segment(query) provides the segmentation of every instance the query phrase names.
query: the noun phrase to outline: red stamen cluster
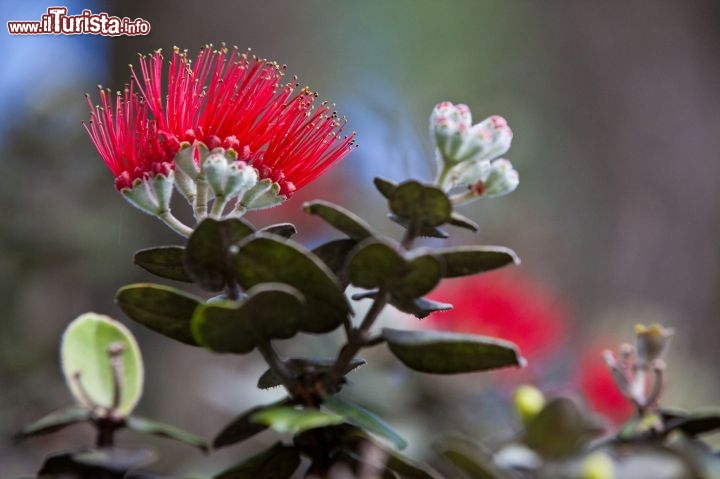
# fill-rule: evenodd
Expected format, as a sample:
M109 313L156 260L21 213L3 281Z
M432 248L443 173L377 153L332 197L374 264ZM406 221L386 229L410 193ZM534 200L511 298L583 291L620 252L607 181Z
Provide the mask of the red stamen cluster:
M181 141L201 141L211 148L222 147L235 149L241 158L257 168L261 178L269 178L281 185L280 194L288 195L312 181L347 155L352 150L354 134L344 138L340 135L345 124L326 102L314 109L316 95L305 88L298 90L298 83L281 83L285 68L234 49L223 48L215 50L208 46L201 50L195 62L190 61L187 53L175 49L168 66L167 83L163 82L163 54L159 51L139 59L139 74L131 67L132 75L141 95L133 95L132 88L119 96L114 115L105 95L101 93L102 109L93 112L89 133L104 160L118 178L124 174L134 180L136 167L152 173L157 162L164 163L171 160ZM144 143L160 146L164 157L152 156L140 158L140 154L151 148Z
M115 177L115 185L118 190L131 187L136 179L144 180L159 174L167 175L173 168L173 158L178 148L178 143L159 134L156 122L148 118L148 110L146 104L135 94L133 82L122 92L117 92L114 103L110 92L99 87L100 105L94 108L88 94L87 98L91 111L90 125L83 124L98 152Z

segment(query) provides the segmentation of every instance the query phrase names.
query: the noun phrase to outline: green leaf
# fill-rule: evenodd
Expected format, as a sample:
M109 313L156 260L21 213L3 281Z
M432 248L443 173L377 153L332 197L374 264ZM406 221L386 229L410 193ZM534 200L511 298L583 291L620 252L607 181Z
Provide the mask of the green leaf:
M254 233L253 227L240 219L234 218L223 220L217 220L210 218L205 218L196 228L188 240L185 255L185 267L191 278L204 289L210 291L218 291L223 289L227 284L230 273L229 269L231 254L231 247L246 237Z
M452 212L452 205L446 194L437 187L425 185L413 180L409 180L398 185L389 197L389 205L392 212L400 219L406 221L410 224L425 225L433 227L442 225L450 221Z
M258 230L260 232L272 234L286 238L290 238L297 233L297 229L293 224L289 223L279 223L277 224L271 225Z
M308 202L303 205L303 209L308 213L318 216L328 223L354 240L361 241L367 238L375 235L370 226L358 216L352 212L340 206L325 201L317 200L316 201Z
M391 298L390 303L398 309L409 314L412 314L421 320L434 312L452 310L452 304L437 302L426 298L402 299Z
M348 263L348 270L349 278L354 285L366 289L382 289L391 293L394 297L402 299L411 299L419 297L431 291L439 282L443 272L441 263L433 256L426 254L405 256L399 252L397 248L386 242L375 239L370 239L360 244Z
M439 228L434 226L430 226L426 224L421 224L418 231L419 236L423 237L427 237L444 239L449 237L447 232ZM407 228L409 224L409 220L401 218L391 213L388 214L388 218L395 223Z
M181 246L162 246L138 250L134 256L134 263L149 272L163 278L184 282L191 282L193 281L187 272L184 265L184 260L185 248Z
M366 431L382 437L389 440L394 443L397 448L403 449L407 446L407 442L386 423L374 414L358 405L337 396L328 395L323 398L323 405L331 411L343 417L347 423L354 425L361 428Z
M461 436L453 436L444 438L433 446L439 456L445 459L465 474L471 479L510 479L515 477L515 475L502 471L494 462L491 451L486 450L485 448Z
M258 406L248 410L235 418L232 422L225 426L215 438L212 445L216 449L241 442L267 429L267 425L255 423L251 419L255 413L268 409L272 409L279 406L286 406L290 401L288 397L270 404Z
M454 226L470 230L474 232L479 232L479 225L465 216L453 211L451 215L450 221L448 223Z
M674 430L682 431L686 436L693 437L703 434L712 432L720 429L720 412L716 411L705 411L690 413L668 410L661 410L664 425L665 433L668 433Z
M240 285L247 289L261 283L270 282L285 283L298 289L305 297L306 305L300 327L301 332L322 333L331 331L341 325L345 319L351 312L350 306L337 279L323 262L311 252L292 240L282 240L273 236L258 233L253 237L246 240L239 245L239 251L232 263L233 272Z
M439 473L432 469L428 465L417 462L393 451L386 451L388 456L386 460L386 467L395 472L403 479L442 479Z
M516 346L512 343L497 339L474 335L432 331L407 331L385 328L382 333L392 353L409 368L420 372L440 374L450 374L483 371L512 366L523 366L525 361L520 356Z
M200 449L206 453L209 449L206 441L200 437L189 432L183 430L175 426L145 418L137 416L129 416L126 420L125 424L130 429L137 432L173 439L187 444Z
M444 277L449 278L471 275L503 267L509 264L519 264L520 261L515 252L508 248L496 246L458 246L460 247L441 248L433 250L433 255L444 262Z
M293 358L285 361L287 368L293 375L296 378L309 370L315 373L320 373L329 371L337 358ZM271 369L267 369L258 380L257 388L266 389L282 385L280 379ZM365 360L357 357L352 359L343 372L343 376L363 365L367 363Z
M77 463L92 467L98 467L107 470L117 472L127 471L133 469L145 466L155 461L155 455L152 450L140 448L128 448L110 447L79 452L72 454L72 459Z
M70 425L91 420L92 413L87 407L77 406L72 406L49 414L37 421L25 427L14 436L15 441L50 433L60 430Z
M260 411L252 415L251 420L257 423L266 425L282 434L296 434L308 430L327 426L336 425L343 423L343 417L339 415L317 409L298 409L291 407L274 407L276 408L267 409Z
M142 395L144 370L140 350L135 339L125 326L109 317L93 313L86 313L75 319L66 329L63 335L61 345L61 363L67 384L77 402L91 409L96 405L108 408L112 407L115 390L111 360L107 351L111 348L121 348L120 386L121 392L119 404L116 411L118 415L125 416L131 413Z
M565 398L558 398L551 401L533 418L526 424L525 443L529 447L545 457L554 458L566 457L578 451L591 439L604 431L594 419L584 414L573 400Z
M288 479L292 477L300 464L301 460L299 452L295 447L282 445L279 441L269 449L252 457L214 477L214 479Z
M397 183L391 181L380 177L375 177L373 183L376 188L385 198L389 199L394 192L397 187Z
M150 449L130 449L113 447L108 448L66 452L48 456L37 475L41 478L97 479L121 479L126 477L127 471L148 465L155 460L155 456Z
M192 335L190 324L193 313L202 300L194 296L172 287L163 285L144 283L139 283L125 286L119 289L116 295L116 302L128 317L154 331L186 344L196 346L198 345Z
M344 289L349 283L348 275L345 268L349 254L351 253L357 244L356 240L348 239L341 239L331 241L317 247L312 251L333 273L338 279Z
M302 317L303 297L295 288L279 283L266 283L251 288L247 293L247 297L241 301L220 301L204 304L198 307L192 319L193 335L198 343L217 353L229 353L244 354L253 350L259 341L278 339L287 339L297 334Z

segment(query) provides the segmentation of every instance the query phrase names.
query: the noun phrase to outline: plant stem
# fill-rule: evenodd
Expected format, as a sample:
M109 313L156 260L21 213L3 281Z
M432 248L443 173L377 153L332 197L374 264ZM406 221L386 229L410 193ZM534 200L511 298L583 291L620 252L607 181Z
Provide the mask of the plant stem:
M339 377L362 347L366 344L367 334L370 328L381 312L387 304L389 299L389 294L381 289L375 299L371 307L368 311L359 328L351 330L347 336L348 341L344 347L340 351L336 360L328 374L329 378L333 381Z
M203 179L198 178L196 181L197 186L196 190L196 194L194 208L194 212L196 220L199 221L205 218L207 215L208 190L209 186L207 182Z
M158 215L159 220L160 219L168 226L174 231L187 239L192 233L193 229L183 223L179 220L168 210Z
M270 342L266 338L258 337L257 348L270 368L278 377L280 379L282 384L291 396L293 395L294 387L294 380L289 370L285 364L280 358Z
M333 382L339 378L360 349L365 346L377 344L382 341L377 338L368 338L368 334L370 329L381 312L388 303L390 298L389 293L381 288L378 292L372 305L358 328L356 329L346 326L347 343L342 347L334 364L328 373L329 380ZM403 248L407 250L411 248L414 241L419 234L420 229L419 224L415 222L411 222L407 227L401 242Z
M293 377L286 365L280 358L268 339L257 333L257 348L272 371L276 374L287 391L292 397L294 386ZM231 281L226 287L227 298L234 300L238 300L241 294L240 289L236 283Z
M216 197L214 201L213 205L211 209L210 215L216 218L222 217L223 212L229 200L225 197Z

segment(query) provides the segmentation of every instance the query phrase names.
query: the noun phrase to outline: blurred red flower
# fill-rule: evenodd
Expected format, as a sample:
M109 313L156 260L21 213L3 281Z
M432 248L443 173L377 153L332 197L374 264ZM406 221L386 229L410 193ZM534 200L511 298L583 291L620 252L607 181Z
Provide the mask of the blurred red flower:
M565 340L569 322L569 314L567 308L542 285L532 281L516 273L504 271L498 271L468 278L444 281L430 296L434 300L453 304L453 310L434 313L425 321L431 328L491 336L508 340L518 345L522 355L531 361L546 354Z
M605 416L615 425L621 424L630 418L634 414L634 409L631 403L619 390L615 384L610 371L602 356L603 347L586 347L580 362L579 375L578 379L581 390L593 410ZM603 344L609 345L616 344L611 340Z

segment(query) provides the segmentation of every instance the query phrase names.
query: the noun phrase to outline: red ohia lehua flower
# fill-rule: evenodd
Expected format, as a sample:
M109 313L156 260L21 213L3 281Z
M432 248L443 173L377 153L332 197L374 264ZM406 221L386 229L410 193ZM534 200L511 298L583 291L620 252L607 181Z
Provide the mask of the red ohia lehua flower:
M224 47L216 50L206 45L193 63L185 52L174 49L168 70L166 102L162 96L163 56L160 51L140 59L140 76L133 68L132 73L142 92L162 134L181 142L201 141L210 150L217 147L232 148L239 152L240 158L256 168L261 178L268 178L280 185L280 194L287 196L306 185L339 161L351 151L354 134L342 139L341 133L345 124L325 101L313 111L317 94L306 88L298 89L298 83L282 83L285 67L238 51L237 46L230 50Z
M144 211L159 217L179 233L188 236L192 230L170 215L169 205L173 182L193 206L198 221L207 215L207 201L214 196L212 215L218 217L243 214L246 210L271 206L284 200L296 190L308 184L347 155L354 147L354 133L348 137L341 136L345 123L326 102L315 107L316 94L296 83L283 83L284 69L275 63L222 47L216 50L206 45L193 63L186 52L174 49L168 68L167 79L163 82L164 58L161 51L140 58L140 75L131 67L133 81L113 102L106 91L100 90L100 106L91 109L91 122L85 128L106 164L116 177L116 187L131 203ZM233 198L237 205L228 213L226 207Z

